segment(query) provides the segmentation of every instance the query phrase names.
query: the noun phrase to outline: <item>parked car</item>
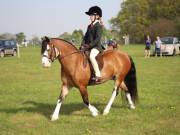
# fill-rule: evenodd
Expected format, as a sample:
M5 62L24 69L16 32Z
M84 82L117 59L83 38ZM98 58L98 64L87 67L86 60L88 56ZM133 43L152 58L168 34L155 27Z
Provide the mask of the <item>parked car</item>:
M179 54L180 54L180 44L177 37L162 37L161 40L162 41L161 50L162 55L174 55L172 56ZM155 54L155 51L153 51L153 54Z
M9 55L16 56L17 54L17 42L13 40L0 40L0 57L4 57L5 55Z

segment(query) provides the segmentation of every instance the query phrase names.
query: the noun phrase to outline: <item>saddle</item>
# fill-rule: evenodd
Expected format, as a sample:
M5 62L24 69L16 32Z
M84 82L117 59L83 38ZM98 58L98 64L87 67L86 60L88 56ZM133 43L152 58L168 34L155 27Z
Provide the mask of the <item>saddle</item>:
M89 63L91 74L91 78L89 82L89 84L98 84L102 82L97 82L94 80L93 79L95 76L95 72L93 68L92 64L90 60L90 51L84 51L82 52L84 57L83 64L84 68L86 68L86 67ZM107 53L108 52L113 51L111 50L108 50L101 52L96 56L96 60L98 64L100 72L103 67L104 63L103 59L103 55Z

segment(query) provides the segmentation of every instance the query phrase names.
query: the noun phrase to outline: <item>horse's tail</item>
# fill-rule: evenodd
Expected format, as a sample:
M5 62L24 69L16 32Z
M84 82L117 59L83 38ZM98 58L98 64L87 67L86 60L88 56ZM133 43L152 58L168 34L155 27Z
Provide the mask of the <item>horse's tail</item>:
M126 76L124 81L127 87L133 101L135 103L136 100L138 100L138 96L137 85L136 70L135 65L131 57L129 56L131 64L131 67L127 75Z

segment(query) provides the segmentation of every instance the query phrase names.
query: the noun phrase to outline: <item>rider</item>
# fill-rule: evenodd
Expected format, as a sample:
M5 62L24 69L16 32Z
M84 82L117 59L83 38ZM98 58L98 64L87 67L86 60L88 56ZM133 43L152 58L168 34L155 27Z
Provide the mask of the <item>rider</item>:
M93 78L92 79L96 81L99 81L101 78L100 70L99 69L96 59L95 59L96 57L103 49L101 45L101 43L102 31L103 27L101 19L102 15L102 11L100 7L96 6L94 6L88 9L90 10L86 12L85 13L90 16L90 18L91 22L89 26L88 24L87 32L86 32L81 45L81 49L88 51L90 51L90 60L94 69L95 73L96 76Z

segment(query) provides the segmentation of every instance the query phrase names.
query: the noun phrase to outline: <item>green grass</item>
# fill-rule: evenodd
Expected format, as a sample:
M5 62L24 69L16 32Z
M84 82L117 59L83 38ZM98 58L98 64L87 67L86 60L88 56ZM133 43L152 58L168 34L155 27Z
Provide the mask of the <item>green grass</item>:
M180 133L180 56L157 58L152 57L148 59L144 59L144 46L139 45L135 46L123 46L119 48L132 56L137 69L137 73L139 97L139 103L135 110L130 110L119 95L116 99L109 114L105 116L100 115L95 118L92 117L88 109L84 107L79 91L73 87L61 108L60 119L54 122L50 122L50 116L54 109L60 90L60 66L57 60L55 61L50 69L46 69L42 68L40 62L41 62L40 49L38 48L21 48L21 58L11 57L0 58L0 69L1 73L0 78L0 134L3 135L179 135ZM113 82L111 81L101 85L92 87L88 87L89 95L91 103L96 106L101 114L110 97L112 92Z

